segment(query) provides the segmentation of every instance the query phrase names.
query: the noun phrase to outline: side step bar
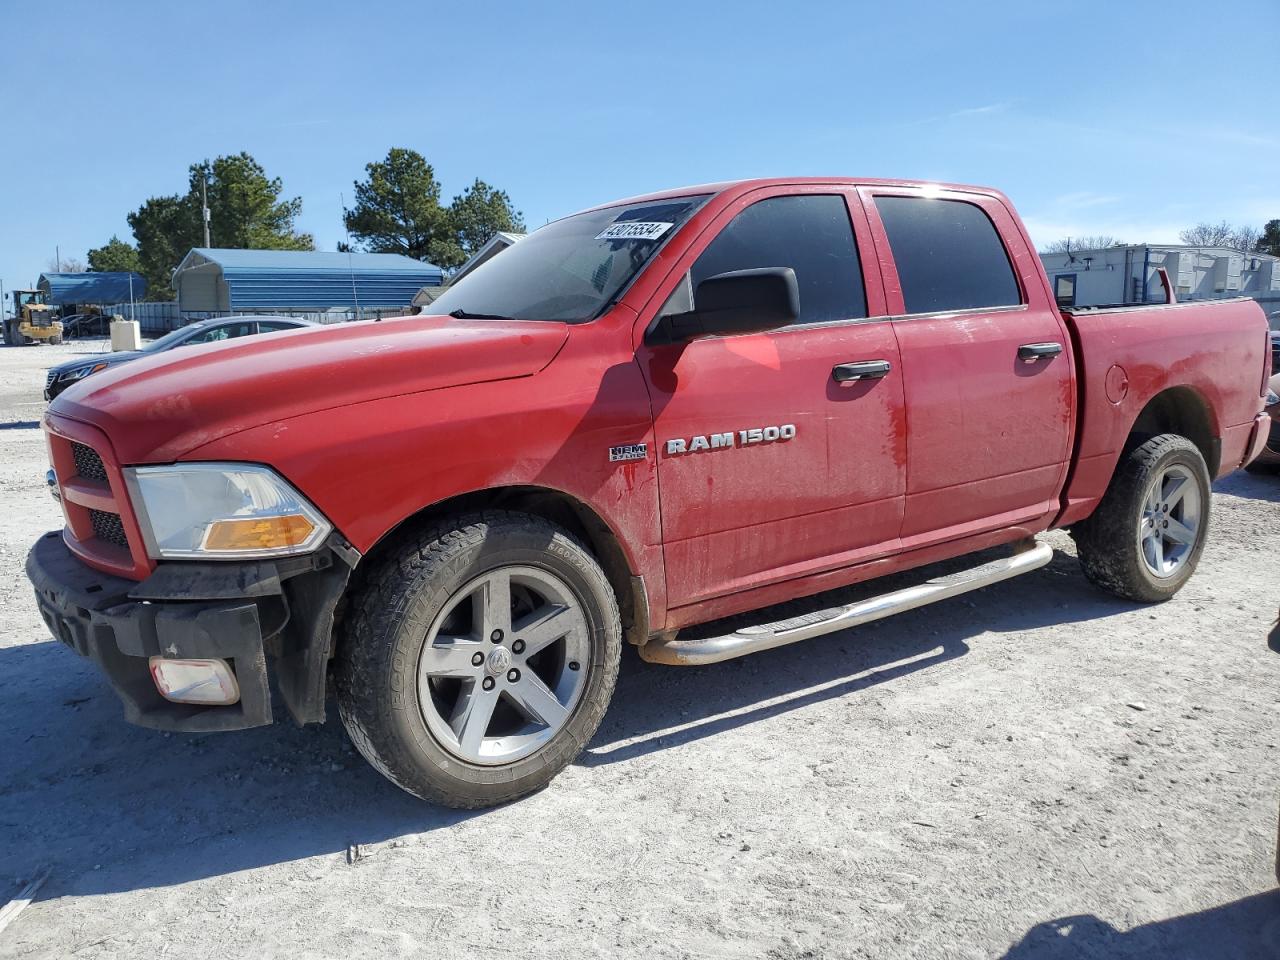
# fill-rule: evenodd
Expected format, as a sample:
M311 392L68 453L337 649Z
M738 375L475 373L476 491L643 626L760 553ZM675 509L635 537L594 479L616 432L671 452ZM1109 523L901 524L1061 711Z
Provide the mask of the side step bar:
M921 584L839 607L825 609L775 622L742 627L729 634L682 641L673 636L652 639L638 650L645 661L671 665L700 665L714 663L781 646L863 624L949 598L1038 569L1051 561L1054 552L1047 543L1034 542L1034 546L1009 557L998 559L971 569L931 579Z

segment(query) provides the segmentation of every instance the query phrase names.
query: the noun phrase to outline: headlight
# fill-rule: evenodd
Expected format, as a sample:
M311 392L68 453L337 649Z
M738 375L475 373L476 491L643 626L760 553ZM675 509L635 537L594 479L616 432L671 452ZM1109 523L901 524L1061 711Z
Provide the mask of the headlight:
M316 548L333 529L319 511L271 469L254 465L230 463L193 463L125 469L125 476L148 552L154 558L253 558L300 554Z
M101 362L94 365L75 369L62 374L58 377L59 382L65 382L79 380L93 373L98 372L108 367L109 363L105 362Z
M1270 407L1280 402L1280 396L1275 391L1268 389L1265 401L1265 406Z

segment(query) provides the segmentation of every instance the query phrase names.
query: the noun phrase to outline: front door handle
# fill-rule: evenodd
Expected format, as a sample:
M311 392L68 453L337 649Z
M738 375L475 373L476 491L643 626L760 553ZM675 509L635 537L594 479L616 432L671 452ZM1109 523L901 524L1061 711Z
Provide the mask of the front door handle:
M1025 344L1018 347L1017 358L1024 363L1035 363L1042 359L1054 357L1062 352L1063 346L1056 342Z
M868 361L844 363L835 365L832 370L833 379L838 382L842 382L877 379L885 377L891 370L891 363L885 359Z

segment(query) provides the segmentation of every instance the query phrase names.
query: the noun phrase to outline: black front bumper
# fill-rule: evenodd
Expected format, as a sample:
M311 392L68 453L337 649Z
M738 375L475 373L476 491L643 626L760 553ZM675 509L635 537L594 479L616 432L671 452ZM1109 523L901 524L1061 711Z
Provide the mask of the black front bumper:
M267 661L270 656L283 699L299 723L324 720L324 682L332 641L333 612L349 577L356 553L340 546L288 562L174 563L161 565L149 579L140 583L98 573L73 555L58 532L50 532L37 541L27 557L26 572L34 587L39 611L55 638L98 664L123 702L126 720L145 727L188 732L209 732L239 729L272 723ZM228 659L242 691L239 702L226 707L171 703L160 695L150 675L149 657Z

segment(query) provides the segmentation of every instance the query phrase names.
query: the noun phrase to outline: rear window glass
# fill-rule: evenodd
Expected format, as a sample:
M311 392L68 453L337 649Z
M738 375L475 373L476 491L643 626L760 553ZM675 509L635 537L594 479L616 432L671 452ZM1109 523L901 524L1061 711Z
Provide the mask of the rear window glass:
M990 219L982 209L968 202L918 197L876 197L875 204L886 231L902 289L907 314L1017 305L1022 302L1019 287L1003 243Z

